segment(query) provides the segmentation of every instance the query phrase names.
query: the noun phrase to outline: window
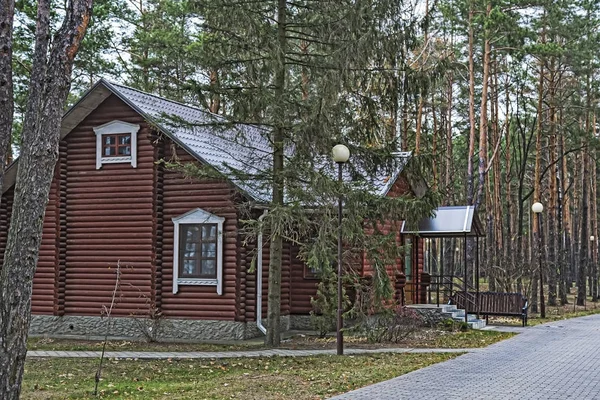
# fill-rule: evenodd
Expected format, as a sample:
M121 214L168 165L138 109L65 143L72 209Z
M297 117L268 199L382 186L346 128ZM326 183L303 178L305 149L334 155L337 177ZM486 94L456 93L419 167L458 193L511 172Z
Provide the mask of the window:
M118 134L114 135L105 135L102 137L103 147L102 153L103 157L131 156L131 134Z
M138 125L116 120L100 126L93 128L96 135L96 168L100 169L103 164L116 163L130 163L134 169L137 167L137 133L141 127Z
M413 258L412 243L412 238L407 236L404 242L404 255L405 275L407 281L412 281L412 265Z
M312 268L304 263L303 267L304 269L303 274L303 278L306 279L319 279L320 273L316 268Z
M216 279L217 275L216 270L218 246L217 241L217 224L181 224L179 228L179 236L180 240L179 249L179 277L202 278L209 278Z
M173 293L177 293L180 285L207 285L216 286L218 295L222 295L222 254L223 250L222 239L224 218L217 216L198 208L179 217L173 218L174 226L174 244L175 242L173 269L174 280L173 285Z

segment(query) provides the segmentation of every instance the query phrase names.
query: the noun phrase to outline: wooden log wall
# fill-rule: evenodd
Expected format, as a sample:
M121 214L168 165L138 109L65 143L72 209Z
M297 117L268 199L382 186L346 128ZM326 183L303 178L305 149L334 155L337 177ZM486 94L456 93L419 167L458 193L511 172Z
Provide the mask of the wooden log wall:
M115 283L117 262L121 265L121 283L113 316L149 316L156 312L170 318L218 319L244 321L256 320L256 273L249 270L255 250L252 245L242 247L235 188L225 181L202 181L187 179L180 172L168 170L157 161L163 158L192 162L194 158L147 125L142 117L115 96L110 96L60 143L60 153L44 222L40 259L35 277L31 311L36 314L73 315L101 315L103 307L110 304ZM173 264L173 218L188 212L197 207L225 218L223 247L223 295L219 296L214 286L198 286L180 285L178 294L172 294ZM96 169L96 137L92 128L114 120L118 120L141 125L138 135L137 169L129 164L104 164L100 170ZM312 309L310 298L315 295L318 281L304 277L304 265L297 257L297 248L286 242L283 250L281 314L306 314ZM0 257L3 253L12 204L12 189L4 194L0 208ZM263 249L263 316L267 314L269 259L269 240L265 237ZM405 194L411 189L405 179L400 178L389 192L390 197ZM418 267L423 269L423 247L419 240ZM368 275L371 267L365 262L363 274Z
M148 139L149 128L141 116L112 95L93 112L65 138L66 148L66 239L64 312L68 315L100 315L102 306L109 306L115 285L117 262L121 267L121 283L114 315L123 316L147 314L151 300L151 275L153 256L152 240L153 222L153 199L154 149ZM114 120L142 125L138 133L137 168L133 168L129 163L104 164L100 170L96 169L96 138L93 128ZM34 304L33 311L38 311Z
M298 259L298 254L299 250L297 246L291 246L291 311L290 309L291 314L300 315L306 315L312 310L311 297L315 296L317 292L317 286L319 282L318 278L305 277L305 266L304 262Z
M238 224L237 211L234 201L235 189L225 181L197 181L185 178L179 171L165 170L163 186L163 248L162 277L163 281L162 308L163 314L168 317L208 319L239 320L242 313L238 311L236 289L238 285ZM172 219L186 213L195 208L200 208L214 214L225 218L223 229L223 294L218 296L215 286L196 286L180 285L177 295L172 293L173 266L173 241L174 233ZM176 159L182 162L194 162L193 158L183 150L167 143L165 150L165 159Z
M115 284L117 261L121 266L121 281L113 316L149 316L153 313L160 313L169 318L233 319L244 320L255 293L249 293L246 309L237 307L242 292L255 290L252 278L243 280L238 268L240 261L237 212L233 199L234 187L224 182L202 182L186 179L179 172L165 170L164 165L155 162L163 158L176 158L182 161L193 161L192 157L156 132L133 110L115 96L111 96L76 127L60 144L60 153L44 222L40 260L34 280L32 312L38 314L101 316L103 307L109 306ZM224 275L223 296L217 295L215 286L179 286L179 293L172 294L173 224L172 219L198 207L224 217ZM96 170L96 138L93 128L114 120L118 120L141 125L138 135L137 169L128 163L106 164ZM4 250L12 204L12 188L4 194L0 208L0 256Z

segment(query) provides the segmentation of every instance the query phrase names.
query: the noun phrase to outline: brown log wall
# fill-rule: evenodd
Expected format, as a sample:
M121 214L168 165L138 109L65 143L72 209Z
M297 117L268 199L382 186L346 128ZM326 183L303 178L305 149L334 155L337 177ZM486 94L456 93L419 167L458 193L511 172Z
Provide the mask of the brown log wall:
M291 314L308 314L312 309L310 299L316 295L318 280L304 277L304 263L296 258L297 250L291 254L291 305ZM390 189L387 196L393 197L397 197L412 193L411 189L408 181L401 175L396 181ZM397 276L397 271L404 271L403 259L398 259L395 265L389 265L386 269L392 280L394 287ZM362 276L368 276L373 274L373 268L364 254L362 255ZM416 257L419 272L423 271L423 245L422 240L417 240L418 244L418 254ZM387 223L379 228L386 232L390 232L395 229L399 232L401 225L395 226L391 223ZM400 234L398 234L398 243L401 242Z
M164 289L162 295L162 311L166 317L239 320L246 314L237 310L236 303L239 299L236 294L236 287L239 287L237 270L238 260L238 219L234 199L235 191L231 185L223 181L205 181L201 182L185 178L180 172L165 169L163 188L163 217L164 221L163 240L163 253L162 276ZM172 293L173 266L173 248L174 227L172 219L186 213L195 208L199 208L225 218L223 229L223 294L218 296L215 286L192 286L180 285L177 295ZM182 162L193 162L193 158L182 149L173 150L175 147L165 144L165 159L177 159Z
M40 259L34 280L32 310L33 314L78 315L100 316L104 307L110 304L116 278L117 262L121 265L121 283L113 316L148 315L152 312L162 312L166 317L243 320L247 310L235 308L241 297L235 296L246 291L247 282L238 271L238 221L231 186L224 182L192 181L173 171L168 171L156 160L173 157L173 144L155 133L142 117L115 96L111 96L76 127L60 144L60 157L56 169L44 222ZM218 296L214 286L180 286L178 295L172 292L173 218L198 207L226 218L224 226L224 273L223 296ZM93 128L114 120L118 120L141 125L137 142L137 169L128 163L106 164L96 170L96 138ZM0 207L0 256L4 251L12 203L12 188L3 195ZM192 161L192 157L180 148L175 152L180 161ZM250 292L256 286L249 283Z
M250 269L255 252L255 245L242 246L235 188L225 181L201 181L189 179L155 162L163 158L194 162L188 153L154 132L142 117L115 96L110 96L60 143L60 154L45 216L38 268L34 280L32 311L37 314L72 315L101 315L103 307L109 305L115 283L117 261L121 266L121 284L113 316L145 315L157 311L170 318L218 319L244 321L256 320L256 273ZM178 294L172 294L173 264L173 219L196 208L200 208L225 218L223 244L223 295L219 296L214 286L196 286L180 285ZM138 135L137 169L129 164L104 164L100 170L96 170L96 139L93 128L114 120L119 120L142 125ZM281 314L307 314L311 309L310 298L316 294L317 280L304 278L304 265L297 257L297 249L285 242L283 251ZM4 250L12 203L12 189L4 193L0 207L0 258ZM269 261L269 242L266 236L263 245L263 316L267 314ZM410 189L406 181L400 178L388 195L395 196L407 193ZM419 240L418 267L422 271L423 261L422 244ZM369 274L369 265L363 265L363 274Z
M146 314L151 301L152 233L154 150L148 138L149 128L141 117L115 96L111 96L65 138L66 148L65 205L66 209L64 313L68 315L100 315L104 306L109 306L115 284L117 262L121 267L121 283L116 306L112 315L128 316L134 314ZM114 120L118 120L141 125L138 135L137 168L133 168L129 163L104 164L101 169L96 170L96 138L93 128ZM34 306L33 311L39 312ZM49 223L46 217L45 225Z
M298 259L298 252L299 250L297 246L292 246L291 253L291 314L308 314L312 309L311 298L316 295L319 279L315 278L305 278L304 269L305 267L304 262Z

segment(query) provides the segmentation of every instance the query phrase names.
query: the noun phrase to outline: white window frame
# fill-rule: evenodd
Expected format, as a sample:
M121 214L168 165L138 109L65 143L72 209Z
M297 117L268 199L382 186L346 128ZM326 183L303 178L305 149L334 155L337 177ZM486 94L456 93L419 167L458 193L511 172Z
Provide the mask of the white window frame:
M118 120L115 120L94 128L93 129L96 135L96 169L100 169L103 164L120 163L130 163L133 168L137 168L137 134L140 128L140 124L133 124ZM131 155L119 157L103 157L102 151L103 149L103 142L102 138L104 135L127 134L131 134Z
M216 286L217 295L223 295L223 226L225 218L217 216L199 208L197 208L180 216L172 218L174 225L174 242L173 265L173 294L177 294L180 285L195 285ZM217 224L217 270L216 279L188 278L179 278L179 232L181 224L197 225L202 224Z

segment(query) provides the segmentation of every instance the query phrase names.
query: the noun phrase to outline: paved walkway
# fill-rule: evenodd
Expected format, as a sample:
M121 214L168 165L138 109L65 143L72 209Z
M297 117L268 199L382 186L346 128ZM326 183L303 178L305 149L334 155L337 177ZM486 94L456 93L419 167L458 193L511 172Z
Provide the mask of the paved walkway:
M508 399L600 399L600 315L593 315L529 328L513 338L498 343L476 352L472 352L449 361L431 366L378 384L373 385L333 398L337 400L346 399L360 400L391 399L397 400L406 399L414 400L429 399L461 400Z
M208 352L149 352L123 351L115 352L111 351L105 352L105 357L110 358L145 359L206 359L229 358L252 357L297 356L335 355L337 350L299 350L270 349L266 350L244 351ZM481 351L481 349L440 349L434 348L430 349L404 348L387 348L383 349L345 349L345 354L350 355L358 354L381 353L455 353L474 352ZM28 351L27 357L81 358L99 358L102 352L96 351L39 351Z

